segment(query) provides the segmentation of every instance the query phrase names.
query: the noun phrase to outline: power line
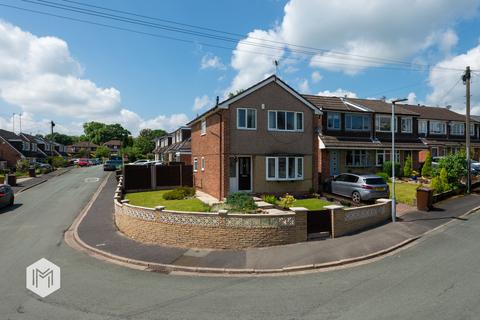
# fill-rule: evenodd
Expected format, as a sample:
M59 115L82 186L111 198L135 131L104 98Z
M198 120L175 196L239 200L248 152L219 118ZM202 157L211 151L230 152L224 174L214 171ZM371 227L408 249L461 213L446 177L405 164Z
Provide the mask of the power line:
M31 0L24 0L22 1L34 4L92 16L148 27L160 29L165 31L174 32L207 38L215 40L231 42L237 43L239 40L244 45L265 48L283 52L285 46L292 46L301 47L301 46L272 40L256 38L259 40L269 42L277 43L282 45L282 47L256 43L254 42L215 35L203 32L159 24L137 19L133 19L126 17L110 14L103 12L66 5L50 1L42 0L33 1ZM439 69L457 71L461 69L446 68L437 66L416 64L408 62L382 58L376 58L361 56L354 60L367 63L367 64L360 65L351 63L345 63L326 61L324 60L333 58L335 61L341 58L329 57L324 57L320 62L325 64L349 66L363 68L376 67L368 63L375 63L395 65L402 64L411 68L404 68L404 69L419 71L424 71L423 69L417 70L412 67L419 67L431 69ZM307 47L303 47L316 50L317 52L288 48L291 52L314 56L321 52L327 52L332 53L332 51L317 48ZM84 6L99 8L111 11L119 12L136 16L141 16L143 15L134 14L123 11L85 4L80 4ZM359 57L360 56L344 53L336 52L333 54L341 54L347 56ZM177 23L168 20L143 16L151 19L164 20L170 23ZM73 3L79 2L63 0L63 1ZM237 49L229 48L229 50L233 50L242 51ZM211 29L215 32L219 33L219 30ZM197 27L199 26L187 25L190 27ZM209 28L198 27L204 29L210 29ZM315 57L311 59L315 62ZM22 8L24 11L29 9ZM234 34L238 36L244 35ZM394 62L386 62L388 61L396 61Z

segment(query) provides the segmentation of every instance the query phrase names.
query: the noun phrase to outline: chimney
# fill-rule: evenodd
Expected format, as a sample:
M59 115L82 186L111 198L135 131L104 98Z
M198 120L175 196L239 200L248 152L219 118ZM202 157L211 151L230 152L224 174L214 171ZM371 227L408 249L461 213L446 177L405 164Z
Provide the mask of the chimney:
M219 96L217 96L216 99L216 106L218 106L219 102Z

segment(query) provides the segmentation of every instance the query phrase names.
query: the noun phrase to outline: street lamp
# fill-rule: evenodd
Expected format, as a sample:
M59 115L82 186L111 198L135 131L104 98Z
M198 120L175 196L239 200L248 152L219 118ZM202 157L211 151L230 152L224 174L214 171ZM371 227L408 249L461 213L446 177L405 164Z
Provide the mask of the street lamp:
M404 98L402 99L393 100L391 105L392 109L391 128L391 136L392 140L391 145L391 152L392 174L392 207L391 212L392 222L396 222L396 207L395 184L395 104L399 102L403 102L409 100L405 98Z

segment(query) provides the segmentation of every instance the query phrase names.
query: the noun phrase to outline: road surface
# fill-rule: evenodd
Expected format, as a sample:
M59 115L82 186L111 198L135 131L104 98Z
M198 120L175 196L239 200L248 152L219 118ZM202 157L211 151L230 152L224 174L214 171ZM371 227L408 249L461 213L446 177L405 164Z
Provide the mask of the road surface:
M286 276L244 278L176 276L134 270L100 261L74 250L63 242L63 233L92 196L105 174L100 167L75 169L18 195L16 209L0 211L0 319L179 319L433 319L477 319L480 312L480 214L471 215L467 221L457 220L445 230L429 236L413 247L373 263L335 271ZM25 289L25 268L43 256L62 268L62 288L43 299Z

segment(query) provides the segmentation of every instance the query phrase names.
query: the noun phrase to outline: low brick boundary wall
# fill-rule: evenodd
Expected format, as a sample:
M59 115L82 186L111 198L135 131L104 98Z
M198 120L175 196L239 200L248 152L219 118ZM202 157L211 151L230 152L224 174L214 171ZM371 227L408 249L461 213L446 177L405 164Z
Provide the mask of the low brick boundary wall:
M151 208L130 205L127 200L122 200L123 186L123 177L120 177L118 186L114 198L115 222L119 230L129 237L139 242L187 248L238 249L252 247L261 247L288 244L307 240L307 217L305 208L296 208L281 214L232 214L222 211L209 213L191 212L182 212L167 210L163 207Z
M330 205L323 208L331 210L332 220L332 237L337 237L347 235L352 233L370 228L388 220L391 218L391 200L387 199L379 199L376 204L352 208L345 208L340 205Z

